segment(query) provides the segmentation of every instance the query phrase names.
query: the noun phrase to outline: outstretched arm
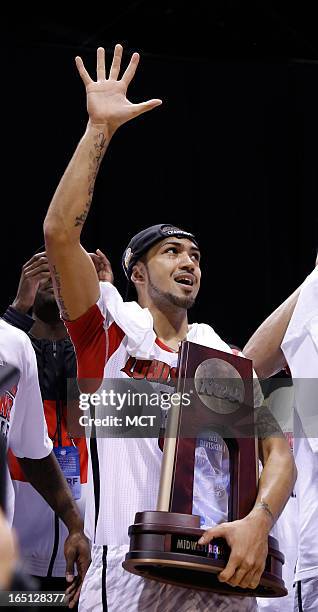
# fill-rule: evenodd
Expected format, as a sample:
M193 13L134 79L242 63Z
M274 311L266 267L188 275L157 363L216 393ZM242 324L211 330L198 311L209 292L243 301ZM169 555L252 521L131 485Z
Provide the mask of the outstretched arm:
M278 372L287 365L284 354L280 348L299 297L302 286L301 284L290 296L262 323L249 340L243 350L244 355L253 361L253 366L259 378L263 379L271 376ZM318 263L318 253L314 264L317 269Z
M139 61L139 55L134 53L122 77L118 79L121 65L122 49L121 45L116 45L109 76L106 80L105 63L105 53L103 48L97 49L97 81L93 81L86 70L80 57L76 57L77 68L86 88L89 119L87 128L63 176L51 202L44 224L45 243L56 295L63 318L73 321L89 309L97 300L99 296L98 278L92 260L80 243L81 231L90 209L96 177L102 160L112 136L121 125L160 104L161 100L156 99L137 104L130 103L126 96L128 86L133 78Z
M243 349L244 356L252 360L254 369L260 379L268 378L283 369L286 365L286 361L283 353L280 347L284 337L298 299L301 289L301 285L295 292L268 317L253 334Z

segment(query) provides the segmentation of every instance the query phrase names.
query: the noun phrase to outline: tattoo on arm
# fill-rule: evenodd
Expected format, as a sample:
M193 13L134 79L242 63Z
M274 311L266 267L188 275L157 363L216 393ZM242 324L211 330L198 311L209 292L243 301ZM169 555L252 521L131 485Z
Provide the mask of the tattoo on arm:
M96 136L94 145L94 149L90 153L90 159L88 181L88 198L83 211L80 215L76 216L75 221L75 227L79 226L83 226L86 220L90 207L93 195L94 187L96 178L103 155L106 148L106 138L102 132Z
M55 265L53 265L53 275L54 281L56 286L57 294L56 298L58 303L61 315L64 320L70 320L70 317L65 305L62 293L60 275L57 270Z
M255 507L258 508L256 507L263 509L266 513L271 519L273 524L275 523L275 518L268 504L262 498L261 501L258 503L257 503Z

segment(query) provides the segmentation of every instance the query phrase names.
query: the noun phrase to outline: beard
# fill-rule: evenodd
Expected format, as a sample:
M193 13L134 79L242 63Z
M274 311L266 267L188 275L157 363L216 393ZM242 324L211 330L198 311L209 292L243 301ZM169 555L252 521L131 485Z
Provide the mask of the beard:
M55 299L54 295L49 294L44 292L38 291L36 295L33 307L33 312L37 317L39 319L45 323L56 323L60 321L60 315L58 306Z
M160 304L168 305L187 310L191 308L195 303L195 297L185 296L184 297L176 296L172 293L163 291L154 285L151 280L148 272L149 285L152 291L151 290L152 295L151 296L157 303L159 297Z

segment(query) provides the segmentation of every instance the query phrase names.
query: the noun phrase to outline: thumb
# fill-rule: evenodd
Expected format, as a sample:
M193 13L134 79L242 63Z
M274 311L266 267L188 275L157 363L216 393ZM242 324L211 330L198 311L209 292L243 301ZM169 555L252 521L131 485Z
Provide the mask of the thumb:
M133 113L134 117L151 110L157 106L161 105L162 104L162 100L158 99L151 99L151 100L137 104L133 104Z
M198 541L198 544L202 544L203 545L209 543L212 539L220 537L225 537L225 527L223 524L216 526L205 531Z
M67 583L68 582L72 582L74 578L74 566L75 556L73 552L69 551L66 556L66 574L65 574Z

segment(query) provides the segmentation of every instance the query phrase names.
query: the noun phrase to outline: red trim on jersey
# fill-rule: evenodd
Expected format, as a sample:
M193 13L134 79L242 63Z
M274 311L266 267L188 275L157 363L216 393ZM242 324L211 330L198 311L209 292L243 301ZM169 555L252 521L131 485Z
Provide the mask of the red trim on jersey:
M27 482L27 480L18 461L16 457L13 453L9 447L7 454L7 457L8 465L11 477L14 480L22 481L23 482Z
M171 353L177 352L175 351L166 345L158 338L156 338L155 342L160 348Z
M103 378L105 364L118 348L125 335L125 334L114 321L106 332L104 325L105 319L96 303L85 313L75 321L64 321L75 348L77 360L77 373L81 390L87 392L92 392L99 388Z
M107 344L106 343L106 335L104 327L104 317L96 304L88 309L83 315L74 321L64 321L75 348L77 360L77 374L79 379L94 378L102 379L105 365Z

